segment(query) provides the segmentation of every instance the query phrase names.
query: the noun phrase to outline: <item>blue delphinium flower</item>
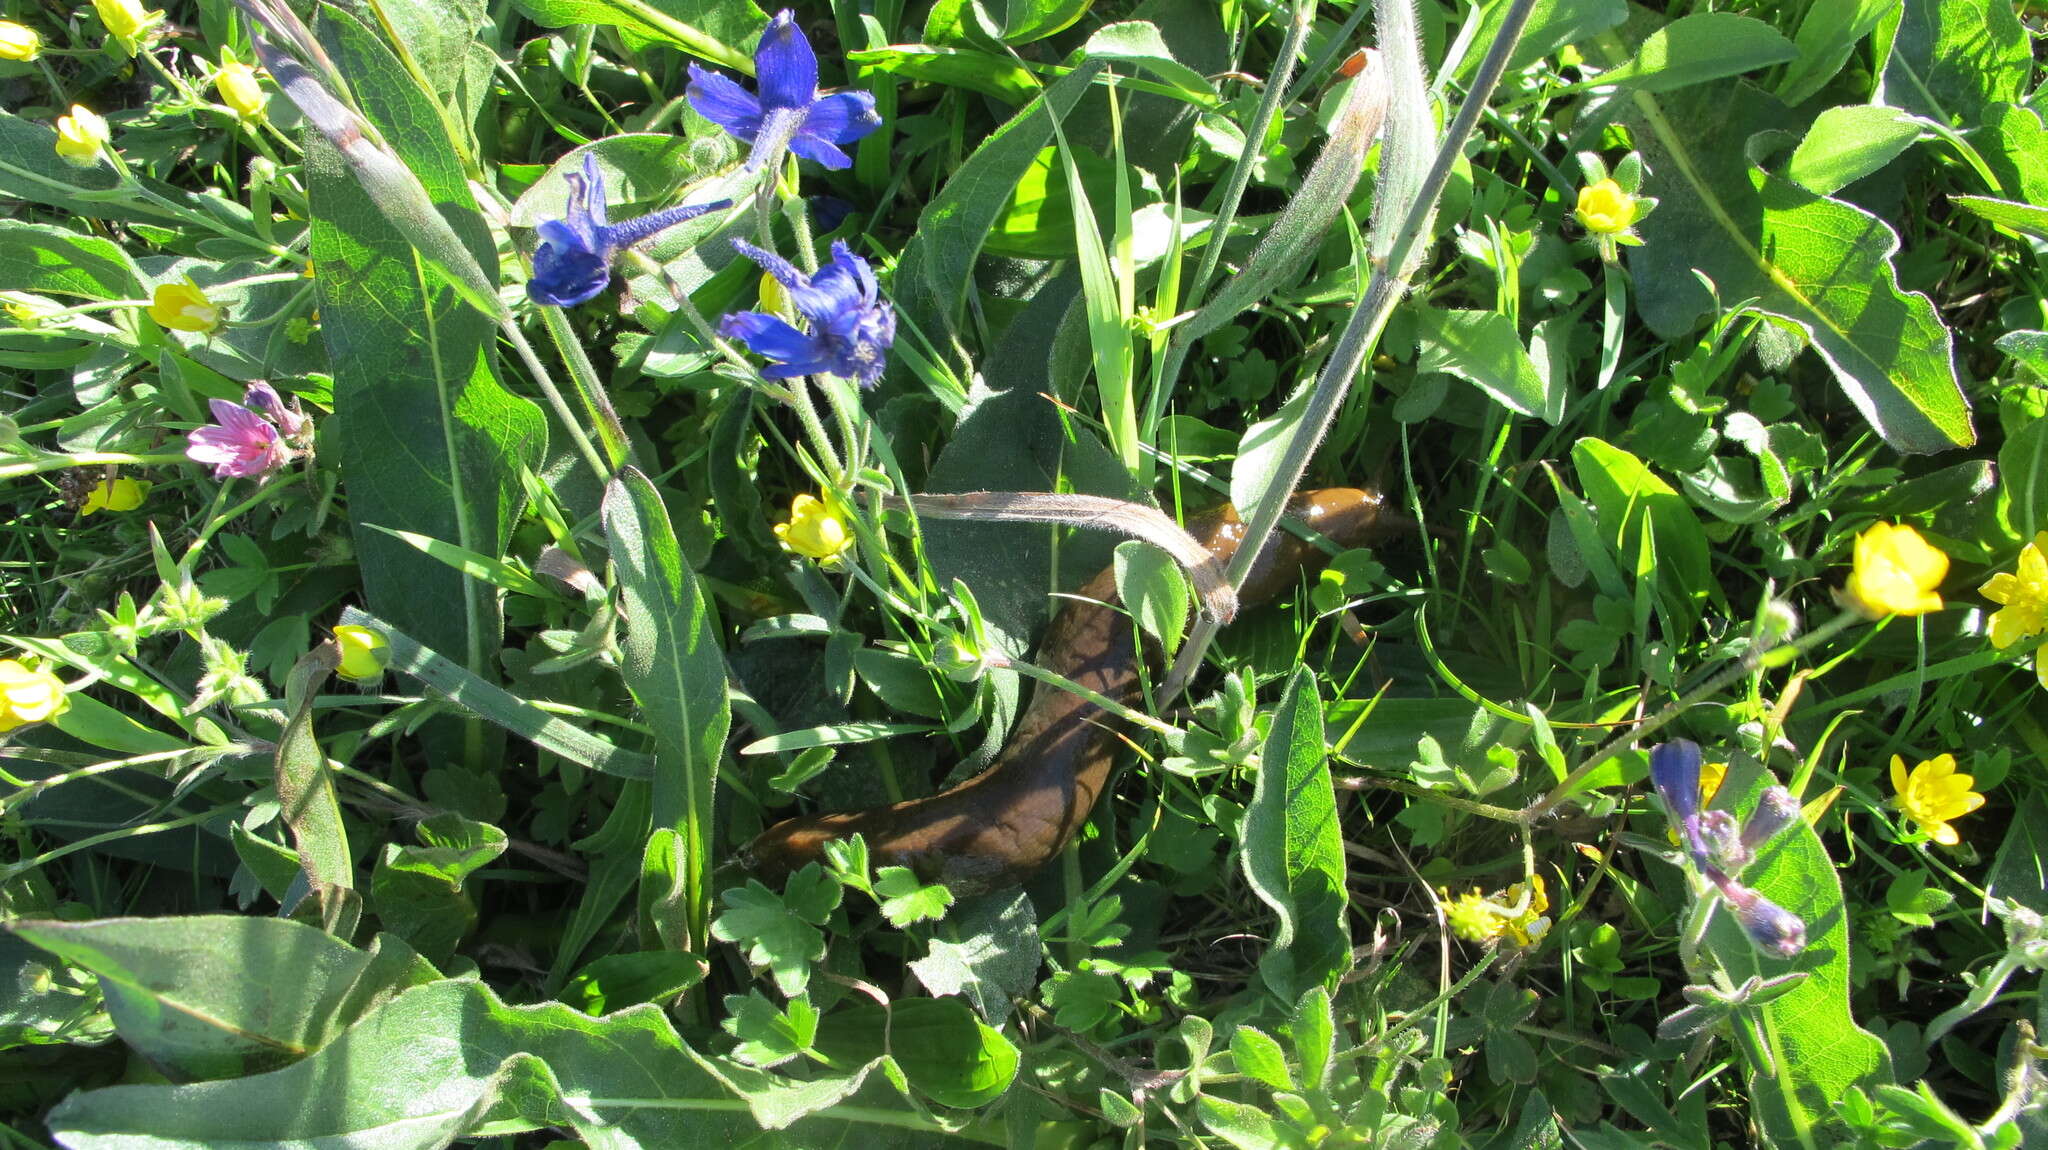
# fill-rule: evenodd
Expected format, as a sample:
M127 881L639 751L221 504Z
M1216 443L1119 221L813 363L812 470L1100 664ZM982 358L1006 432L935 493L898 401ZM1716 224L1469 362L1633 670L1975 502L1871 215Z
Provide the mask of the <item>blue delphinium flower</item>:
M816 56L789 9L778 13L763 34L754 55L760 95L750 93L728 77L691 63L687 97L697 112L752 147L746 167L755 169L785 147L830 169L846 169L852 162L840 146L857 142L880 125L872 94L864 91L841 91L820 96L817 90L818 71Z
M1738 881L1733 873L1749 862L1756 851L1800 815L1797 800L1782 787L1770 787L1746 825L1739 825L1727 811L1701 811L1699 792L1703 756L1698 745L1688 740L1677 739L1651 749L1650 777L1673 825L1698 871L1724 898L1741 928L1759 950L1786 959L1797 956L1807 944L1803 920Z
M895 316L889 303L882 298L869 265L842 242L833 243L831 259L813 276L806 276L783 258L736 239L733 246L769 272L787 292L798 313L807 321L808 331L800 330L777 316L759 312L728 313L720 322L720 334L742 341L751 351L775 362L761 373L767 380L826 373L853 380L865 387L874 385L882 375L895 332Z
M563 219L541 222L537 230L542 242L533 255L533 273L527 285L529 296L539 304L567 307L577 305L600 294L609 284L612 261L619 251L672 226L731 205L729 200L670 208L613 225L608 222L603 179L594 155L586 152L580 173L567 173L570 195Z
M1698 745L1689 740L1677 739L1653 748L1650 754L1650 771L1652 783L1665 807L1670 821L1687 850L1703 861L1706 852L1700 829L1700 782L1703 757Z

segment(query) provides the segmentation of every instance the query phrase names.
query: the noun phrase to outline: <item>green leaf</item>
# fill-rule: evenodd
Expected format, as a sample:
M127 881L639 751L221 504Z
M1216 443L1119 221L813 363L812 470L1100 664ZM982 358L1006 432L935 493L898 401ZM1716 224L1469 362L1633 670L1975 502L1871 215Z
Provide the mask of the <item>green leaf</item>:
M449 810L422 820L414 827L420 846L387 843L372 877L371 893L377 913L385 928L405 939L430 960L446 965L463 936L476 924L477 908L463 889L464 879L505 852L509 841L504 831Z
M1279 1043L1267 1034L1251 1026L1239 1026L1232 1033L1229 1046L1237 1071L1278 1090L1294 1090L1295 1084Z
M649 43L663 44L747 74L753 74L753 47L768 20L751 0L518 0L519 10L542 26L556 28L587 24L619 28L630 46L636 48Z
M1798 50L1767 22L1727 12L1701 12L1661 25L1644 38L1631 59L1599 76L1599 85L1619 85L1641 92L1664 92L1741 74L1797 58Z
M961 995L985 1018L997 1022L1009 1016L1012 999L1024 996L1033 985L1040 962L1036 916L1029 898L1020 890L968 899L936 926L925 957L911 961L908 967L933 996Z
M1779 1146L1825 1145L1839 1126L1834 1105L1852 1085L1866 1089L1892 1081L1890 1057L1882 1041L1857 1025L1849 1010L1849 913L1836 870L1818 836L1804 820L1796 820L1792 828L1774 839L1742 873L1740 880L1807 923L1808 939L1804 952L1790 961L1760 953L1724 906L1713 916L1706 935L1706 946L1737 985L1753 975L1769 979L1798 971L1809 975L1801 984L1760 1008L1752 1008L1774 1067L1761 1066L1752 1052L1748 1081L1753 1115L1760 1129ZM1737 757L1714 805L1746 816L1772 778L1752 761Z
M304 873L318 903L322 921L331 932L344 939L352 935L360 912L360 898L354 891L353 861L329 763L313 732L314 696L334 670L331 644L323 651L317 649L300 658L290 670L285 688L287 721L274 751L274 783L284 822L289 827Z
M561 992L562 1000L595 1017L645 1003L665 1003L701 982L708 970L703 958L672 950L650 950L615 954L600 958L583 967Z
M1882 66L1875 101L1960 128L1978 124L1987 104L2020 102L2024 98L2034 65L2030 37L2014 11L2012 0L1907 0L1882 23L1877 36Z
M739 1041L734 1053L740 1059L752 1066L769 1067L788 1060L809 1049L815 1040L819 1015L806 996L790 998L787 1009L779 1009L756 989L747 994L727 996L725 1003L726 1015L720 1025Z
M2048 207L1984 196L1968 195L1951 195L1949 201L1992 223L2026 235L2048 239Z
M2048 529L2048 417L2036 417L2009 435L1999 454L1999 471L2004 510L2011 533L2022 539L2031 539L2034 533Z
M1629 250L1640 315L1661 336L1674 339L1691 330L1715 300L1693 273L1705 274L1723 302L1756 297L1760 309L1800 328L1858 409L1896 450L1934 452L1975 442L1968 403L1957 380L1949 332L1925 295L1900 291L1892 259L1900 243L1886 223L1848 203L1824 198L1752 165L1746 155L1752 136L1783 124L1788 113L1754 88L1724 84L1690 88L1661 101L1643 94L1635 98L1646 113L1630 122L1650 170L1644 191L1661 199L1659 209L1638 226L1645 244Z
M1572 457L1581 488L1597 515L1599 532L1609 553L1620 557L1624 571L1634 566L1641 549L1645 526L1653 537L1658 564L1654 579L1662 604L1671 615L1671 625L1680 632L1668 638L1682 639L1697 619L1700 602L1713 586L1710 547L1698 520L1685 498L1632 454L1591 436L1574 444Z
M1884 167L1918 140L1922 128L1905 113L1878 105L1855 105L1826 109L1815 119L1787 164L1785 176L1815 194L1827 195Z
M1322 986L1313 986L1303 993L1289 1022L1288 1030L1296 1059L1300 1065L1303 1088L1311 1092L1327 1090L1335 1059L1336 1019L1330 994Z
M901 929L917 922L942 919L954 900L951 891L942 884L924 884L910 868L898 866L884 866L877 871L873 888L882 911L892 926Z
M611 555L618 572L625 632L621 640L622 674L655 734L653 825L674 828L682 837L681 877L687 927L694 947L701 947L711 903L710 874L715 846L712 808L719 758L730 721L723 656L717 641L718 630L702 592L683 559L663 501L651 481L629 466L606 489L602 515Z
M820 1020L814 1046L830 1066L844 1069L867 1063L885 1054L894 1058L915 1090L941 1105L959 1108L981 1107L999 1097L1014 1080L1020 1062L1018 1049L1002 1033L980 1021L964 1004L953 1000L916 998L896 1001L888 1005L869 1004L829 1013Z
M902 78L976 92L1012 105L1026 102L1042 88L1030 71L1008 57L974 49L924 44L903 44L848 52L848 62Z
M141 274L123 247L108 240L47 225L0 219L0 290L23 290L51 296L103 301L145 298Z
M711 931L715 938L741 946L751 966L769 969L779 990L788 997L802 992L809 982L811 964L823 957L826 949L823 934L774 892L756 880L749 880L746 886L725 891L721 897L727 908L712 924ZM792 887L802 875L791 878Z
M381 934L367 950L358 950L313 927L285 919L229 915L207 915L145 919L110 919L76 922L20 920L10 925L15 935L97 975L119 1036L160 1071L182 1081L257 1074L291 1063L320 1048L365 1012L401 991L439 978L431 966L396 938Z
M1197 1111L1204 1128L1240 1150L1270 1150L1285 1145L1281 1138L1281 1129L1266 1112L1256 1107L1205 1094L1196 1100Z
M1599 33L1622 24L1630 13L1624 0L1535 0L1523 33L1507 63L1510 71L1525 68L1569 45L1587 40ZM1492 0L1484 6L1482 21L1472 42L1477 47L1493 43L1502 34L1504 17L1513 6L1512 0ZM1460 75L1470 75L1485 54L1483 50L1467 51L1460 66Z
M491 367L492 325L428 267L322 137L307 136L313 209L312 246L325 342L333 369L334 415L322 432L335 435L368 608L477 674L491 668L502 630L496 592L371 526L415 532L485 556L499 556L524 500L517 469L539 469L547 428L537 406L502 387ZM382 44L349 17L328 10L338 62L354 80L366 115L375 122L494 283L497 275L495 248L470 193L463 168L444 132L439 112Z
M1775 95L1788 105L1797 106L1820 91L1846 64L1857 44L1898 8L1899 0L1843 0L1808 6L1794 39L1800 57L1782 73Z
M1561 419L1565 397L1562 378L1547 382L1520 339L1511 319L1493 311L1424 309L1417 317L1422 346L1417 365L1418 372L1442 372L1469 381L1510 410L1555 424Z
M381 1005L312 1057L273 1073L188 1086L128 1085L75 1093L51 1112L46 1123L59 1141L78 1150L114 1150L146 1144L165 1150L245 1150L282 1145L434 1150L478 1131L498 1135L553 1128L571 1130L589 1145L621 1148L740 1144L759 1136L759 1125L712 1072L713 1065L683 1044L658 1007L642 1006L597 1020L557 1003L508 1007L482 982L448 980L414 988ZM820 1118L795 1126L788 1137L798 1144L869 1144L917 1120L903 1111L848 1110L851 1123Z
M959 318L972 282L973 266L988 233L1005 210L1011 190L1051 139L1054 118L1064 118L1089 88L1103 65L1086 62L1054 84L988 138L957 168L939 194L920 213L917 226L901 254L892 282L892 296L905 320L944 353L958 340Z
M1114 554L1115 579L1120 599L1146 635L1160 643L1169 657L1177 650L1189 615L1190 595L1186 579L1174 561L1160 548L1132 539L1118 545Z
M1350 948L1345 916L1346 871L1333 784L1328 771L1323 712L1312 670L1297 667L1271 720L1252 797L1245 815L1241 863L1246 879L1258 897L1276 912L1280 922L1270 950L1260 960L1261 977L1272 991L1291 1002L1312 985L1333 986L1349 965Z

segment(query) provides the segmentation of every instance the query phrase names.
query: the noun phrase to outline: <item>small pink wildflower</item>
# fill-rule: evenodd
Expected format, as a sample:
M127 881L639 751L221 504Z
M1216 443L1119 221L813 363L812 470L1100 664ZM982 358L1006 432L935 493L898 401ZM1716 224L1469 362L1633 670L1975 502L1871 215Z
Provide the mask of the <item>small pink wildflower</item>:
M188 436L187 457L213 467L214 478L261 477L280 469L290 457L276 427L256 412L232 401L213 399L209 404L215 423L197 429Z

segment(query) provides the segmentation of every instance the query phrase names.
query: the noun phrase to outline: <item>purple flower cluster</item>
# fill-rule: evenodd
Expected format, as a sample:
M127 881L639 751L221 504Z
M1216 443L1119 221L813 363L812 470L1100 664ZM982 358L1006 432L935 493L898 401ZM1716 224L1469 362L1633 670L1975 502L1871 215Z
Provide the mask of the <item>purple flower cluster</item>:
M213 422L189 433L186 457L212 467L215 478L264 477L281 469L287 462L310 447L312 421L295 405L288 406L270 384L258 380L247 385L242 403L219 399L209 401Z
M1719 891L1752 943L1764 952L1788 959L1803 951L1807 939L1803 920L1740 883L1733 876L1755 857L1756 852L1800 815L1798 800L1780 785L1768 788L1747 823L1739 826L1730 812L1700 810L1701 751L1697 744L1681 738L1652 749L1650 757L1651 780L1687 853L1702 875Z

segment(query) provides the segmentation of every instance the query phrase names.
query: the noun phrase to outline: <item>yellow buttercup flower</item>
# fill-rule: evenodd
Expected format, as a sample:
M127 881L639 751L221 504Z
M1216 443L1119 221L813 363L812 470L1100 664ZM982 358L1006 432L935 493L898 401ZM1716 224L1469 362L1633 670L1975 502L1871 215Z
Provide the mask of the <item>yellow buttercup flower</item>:
M834 562L853 545L854 540L842 519L834 513L827 503L804 492L792 500L789 522L775 525L772 530L785 547L801 555L823 563Z
M354 682L371 681L381 677L390 661L388 642L381 633L360 625L342 624L334 628L334 639L342 655L336 673L343 679Z
M1616 235L1626 231L1633 224L1635 215L1635 199L1614 180L1609 177L1582 188L1579 193L1575 210L1576 217L1589 232L1601 236Z
M11 731L23 726L51 719L67 710L69 702L61 680L47 670L32 669L16 659L0 659L0 732Z
M110 140L110 132L106 120L80 105L73 104L68 114L60 117L56 124L57 138L55 145L55 152L67 162L75 166L90 167L98 164L103 146Z
M244 120L258 120L264 116L268 97L261 87L254 69L248 64L237 60L231 50L224 49L221 64L214 77L214 85L223 103Z
M1890 766L1891 779L1897 793L1892 803L1937 842L1949 846L1957 845L1961 839L1950 821L1981 808L1986 797L1973 791L1974 777L1956 772L1956 760L1952 754L1943 754L1933 759L1921 762L1908 773L1900 756L1893 755Z
M152 485L130 478L105 479L89 491L79 510L81 517L100 511L127 512L141 506L148 491Z
M2048 629L2048 531L2042 531L2020 552L2015 573L1996 573L1980 590L1980 594L2004 607L1990 618L1990 637L1995 647L2001 650Z
M0 21L0 60L19 62L32 62L40 56L42 47L40 35L33 29L14 21Z
M1474 889L1448 901L1444 908L1447 921L1452 932L1459 937L1471 942L1485 942L1500 936L1507 921L1492 908L1481 891ZM1449 898L1447 888L1442 893Z
M225 321L226 309L211 302L201 288L188 277L184 282L158 284L146 313L164 328L202 334L210 333L220 328Z
M146 10L138 0L92 0L93 6L101 21L124 54L132 56L138 53L142 39L165 19L162 10Z
M1907 525L1876 523L1859 535L1855 542L1851 576L1837 597L1844 605L1875 620L1892 614L1916 616L1939 610L1944 604L1936 589L1948 573L1949 557Z

